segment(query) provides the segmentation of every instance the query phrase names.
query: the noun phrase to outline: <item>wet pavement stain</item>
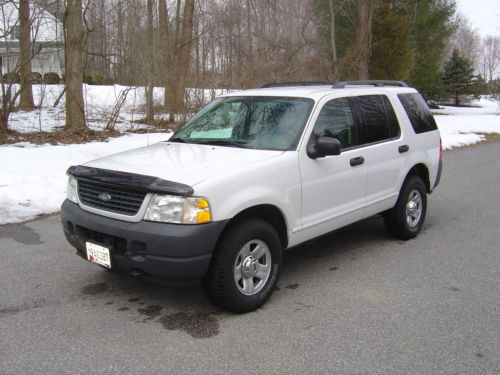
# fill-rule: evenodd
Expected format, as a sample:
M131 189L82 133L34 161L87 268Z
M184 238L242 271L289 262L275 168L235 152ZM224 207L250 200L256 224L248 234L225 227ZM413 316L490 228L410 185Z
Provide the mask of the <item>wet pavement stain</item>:
M481 353L476 353L475 356L479 358L483 358L485 355Z
M293 284L290 284L285 287L288 289L292 289L290 290L297 289L299 285L298 283L297 283Z
M213 337L219 334L219 321L210 314L201 312L189 313L183 312L179 312L163 316L159 321L165 329L173 331L178 330L183 331L195 338L208 338Z
M144 308L140 308L136 311L147 317L143 320L145 322L149 320L152 320L159 316L162 309L162 307L158 305L151 305Z
M337 267L330 267L329 269L330 271L334 271L340 269Z
M140 298L136 297L128 299L128 302L136 302L140 300Z
M45 303L45 300L41 300L35 302L31 304L25 304L18 306L0 306L0 318L4 317L5 316L14 315L20 312L38 308L42 307Z
M449 287L446 289L448 289L455 292L461 292L461 289L460 289L456 287Z
M110 302L106 302L105 305L111 305L115 303L112 301L108 301Z
M108 291L109 287L107 283L101 282L100 283L92 284L86 286L82 288L81 293L87 295L96 295L104 293Z
M130 309L127 307L121 307L116 310L122 312L124 311L128 311Z
M34 245L43 244L38 233L34 230L24 224L14 224L8 225L0 226L0 238L11 238L20 243L27 245Z

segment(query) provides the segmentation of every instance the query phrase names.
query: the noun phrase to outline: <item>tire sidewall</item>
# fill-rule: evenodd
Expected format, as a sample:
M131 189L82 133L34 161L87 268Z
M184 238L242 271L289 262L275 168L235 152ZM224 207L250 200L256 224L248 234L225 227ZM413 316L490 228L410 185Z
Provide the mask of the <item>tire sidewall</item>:
M423 224L425 220L427 208L427 202L426 189L424 184L422 180L418 177L412 176L404 185L399 199L398 206L398 219L403 230L409 234L407 235L415 236L419 233L422 228ZM414 190L418 190L420 194L422 199L422 210L421 215L419 221L417 225L413 227L409 226L406 220L406 207L409 200L410 193Z
M214 263L214 269L211 271L218 280L224 280L223 285L224 301L220 301L227 308L235 312L245 312L253 310L265 303L275 289L281 271L282 263L282 248L280 239L273 227L265 221L254 219L250 219L236 223L223 239L217 251L220 252ZM271 254L271 273L264 286L258 293L250 296L242 294L237 287L234 278L234 266L238 253L243 246L250 241L257 239L263 241L268 247ZM219 283L219 290L221 286Z

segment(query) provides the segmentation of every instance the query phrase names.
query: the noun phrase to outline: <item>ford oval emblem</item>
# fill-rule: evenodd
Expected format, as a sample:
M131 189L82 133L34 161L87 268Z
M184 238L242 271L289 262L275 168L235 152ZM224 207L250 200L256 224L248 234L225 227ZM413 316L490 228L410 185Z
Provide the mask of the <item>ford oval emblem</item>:
M104 192L104 193L99 194L99 199L104 202L107 202L111 200L112 198L112 196L108 193Z

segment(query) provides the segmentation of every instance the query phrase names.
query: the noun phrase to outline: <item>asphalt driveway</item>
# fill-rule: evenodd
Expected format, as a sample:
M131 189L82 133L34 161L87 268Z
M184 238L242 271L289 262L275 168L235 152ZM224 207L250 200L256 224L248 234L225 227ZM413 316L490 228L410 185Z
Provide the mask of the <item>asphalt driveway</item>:
M420 236L407 242L387 238L381 218L375 217L348 227L286 253L284 270L278 290L263 308L245 315L233 315L216 310L198 289L174 289L148 284L108 272L77 257L64 239L57 215L27 223L0 227L0 374L107 373L198 373L215 374L230 373L441 374L499 374L500 367L500 142L445 153L445 166L440 188L430 197L427 221Z

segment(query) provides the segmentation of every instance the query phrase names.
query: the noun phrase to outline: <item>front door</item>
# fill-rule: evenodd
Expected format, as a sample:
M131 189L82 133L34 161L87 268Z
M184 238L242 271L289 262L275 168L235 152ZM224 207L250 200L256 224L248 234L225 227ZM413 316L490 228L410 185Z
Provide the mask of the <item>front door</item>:
M323 99L319 105L323 105L317 118L313 129L308 136L314 139L320 136L324 136L337 138L341 142L342 150L340 155L330 156L314 159L307 155L306 147L302 146L299 155L299 161L302 184L302 222L303 234L300 239L304 241L343 226L362 219L364 213L367 176L367 169L362 157L362 153L359 147L359 135L357 131L349 97L330 99Z

